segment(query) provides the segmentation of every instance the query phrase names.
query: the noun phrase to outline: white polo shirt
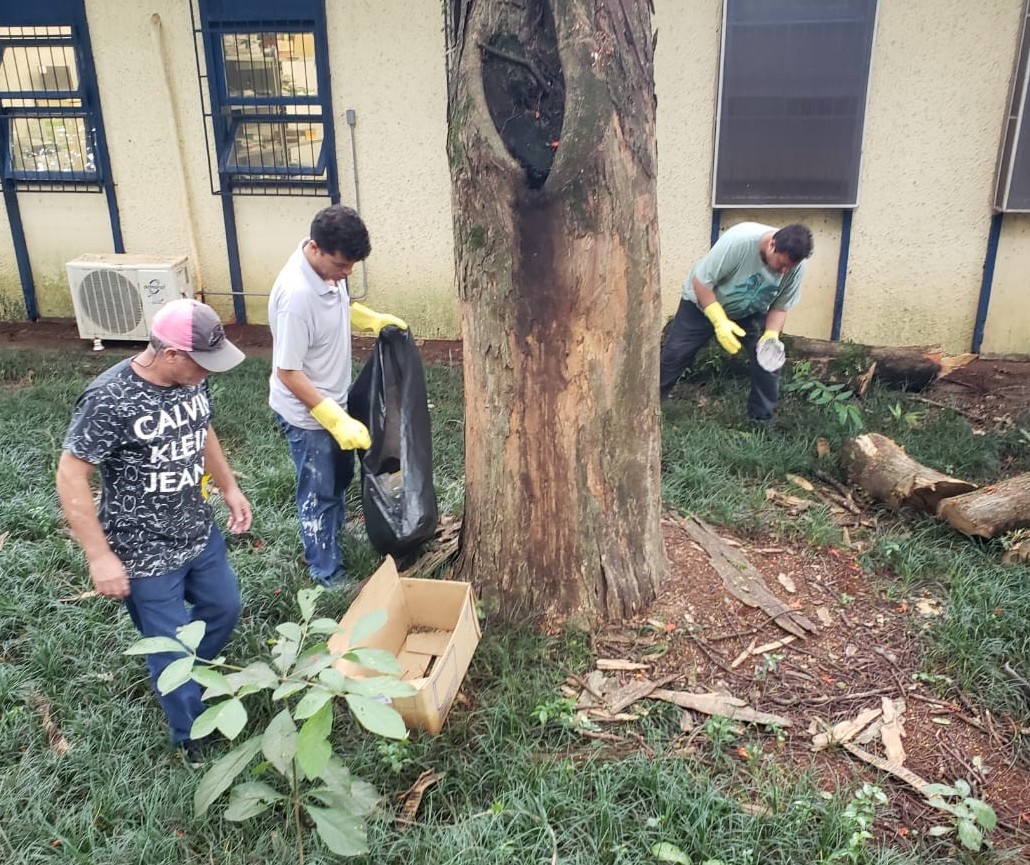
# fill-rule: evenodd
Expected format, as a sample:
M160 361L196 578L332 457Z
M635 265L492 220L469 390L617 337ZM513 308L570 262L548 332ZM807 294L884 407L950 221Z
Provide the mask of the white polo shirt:
M272 372L270 377L269 406L291 425L307 429L321 428L301 401L286 388L275 373L277 369L302 370L323 396L334 400L345 408L352 375L350 320L350 304L345 281L327 283L312 268L303 251L306 238L291 256L276 278L269 300L268 317L273 343Z

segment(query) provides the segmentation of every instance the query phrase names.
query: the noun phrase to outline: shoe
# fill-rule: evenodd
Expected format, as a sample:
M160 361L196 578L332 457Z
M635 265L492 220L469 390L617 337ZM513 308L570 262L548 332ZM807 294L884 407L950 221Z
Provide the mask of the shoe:
M319 585L327 589L336 589L348 586L351 581L346 571L341 566L331 577L319 577L311 574L312 580Z
M203 742L196 740L186 740L178 744L178 748L184 762L191 768L200 768L204 766L206 761Z

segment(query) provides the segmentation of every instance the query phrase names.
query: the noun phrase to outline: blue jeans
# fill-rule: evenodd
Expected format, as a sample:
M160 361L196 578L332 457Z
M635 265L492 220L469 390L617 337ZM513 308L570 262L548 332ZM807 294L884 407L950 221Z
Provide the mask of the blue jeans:
M240 614L241 602L238 581L229 563L224 538L217 527L212 526L210 538L204 550L187 565L163 575L131 579L130 594L124 602L132 622L144 637L162 636L175 637L176 628L201 619L206 625L205 634L197 650L197 656L209 660L217 657L228 642ZM178 743L188 740L193 722L205 709L201 696L202 690L199 684L191 680L165 695L157 693L157 681L164 669L183 654L169 652L146 655L151 685L167 717L172 741Z
M714 328L699 307L691 301L682 298L671 324L660 357L660 395L663 400L667 397L685 369L692 364L697 353L714 336ZM751 387L747 407L748 417L754 420L771 420L778 400L780 376L779 371L769 373L759 365L756 358L757 344L764 330L764 313L741 318L735 322L747 332L741 341L748 356Z
M345 496L354 472L353 451L341 449L333 437L324 429L311 430L293 426L277 415L277 419L288 442L297 477L296 503L305 558L312 578L321 583L338 581L343 575L342 553L338 543L338 535L345 522Z

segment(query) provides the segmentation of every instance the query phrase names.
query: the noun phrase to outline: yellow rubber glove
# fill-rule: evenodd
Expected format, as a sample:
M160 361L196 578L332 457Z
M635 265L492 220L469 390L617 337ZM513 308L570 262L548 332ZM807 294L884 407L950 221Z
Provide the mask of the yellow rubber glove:
M352 303L350 309L352 330L372 331L377 336L382 328L388 325L393 325L405 331L409 326L402 320L393 315L376 313L359 303Z
M730 354L735 354L741 349L741 344L738 338L745 336L745 330L728 318L726 313L719 301L715 301L703 309L705 315L713 325L716 337L723 348Z
M766 329L757 345L756 352L756 358L760 366L768 372L775 372L781 368L785 362L785 348L779 337L777 330Z
M364 424L348 415L333 399L327 397L310 410L311 416L331 434L343 450L368 449L371 444L370 434Z

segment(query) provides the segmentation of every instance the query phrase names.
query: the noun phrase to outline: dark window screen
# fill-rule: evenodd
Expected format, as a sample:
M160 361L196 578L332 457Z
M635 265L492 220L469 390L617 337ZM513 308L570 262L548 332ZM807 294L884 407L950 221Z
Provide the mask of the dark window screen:
M714 207L755 206L855 206L871 50L877 0L725 0L724 49L720 88L714 198Z
M1030 211L1030 112L1030 88L1027 81L1028 50L1030 50L1030 1L1024 9L1024 17L1011 90L1009 112L1006 120L1004 137L999 161L998 180L995 202L996 209L1003 211Z

